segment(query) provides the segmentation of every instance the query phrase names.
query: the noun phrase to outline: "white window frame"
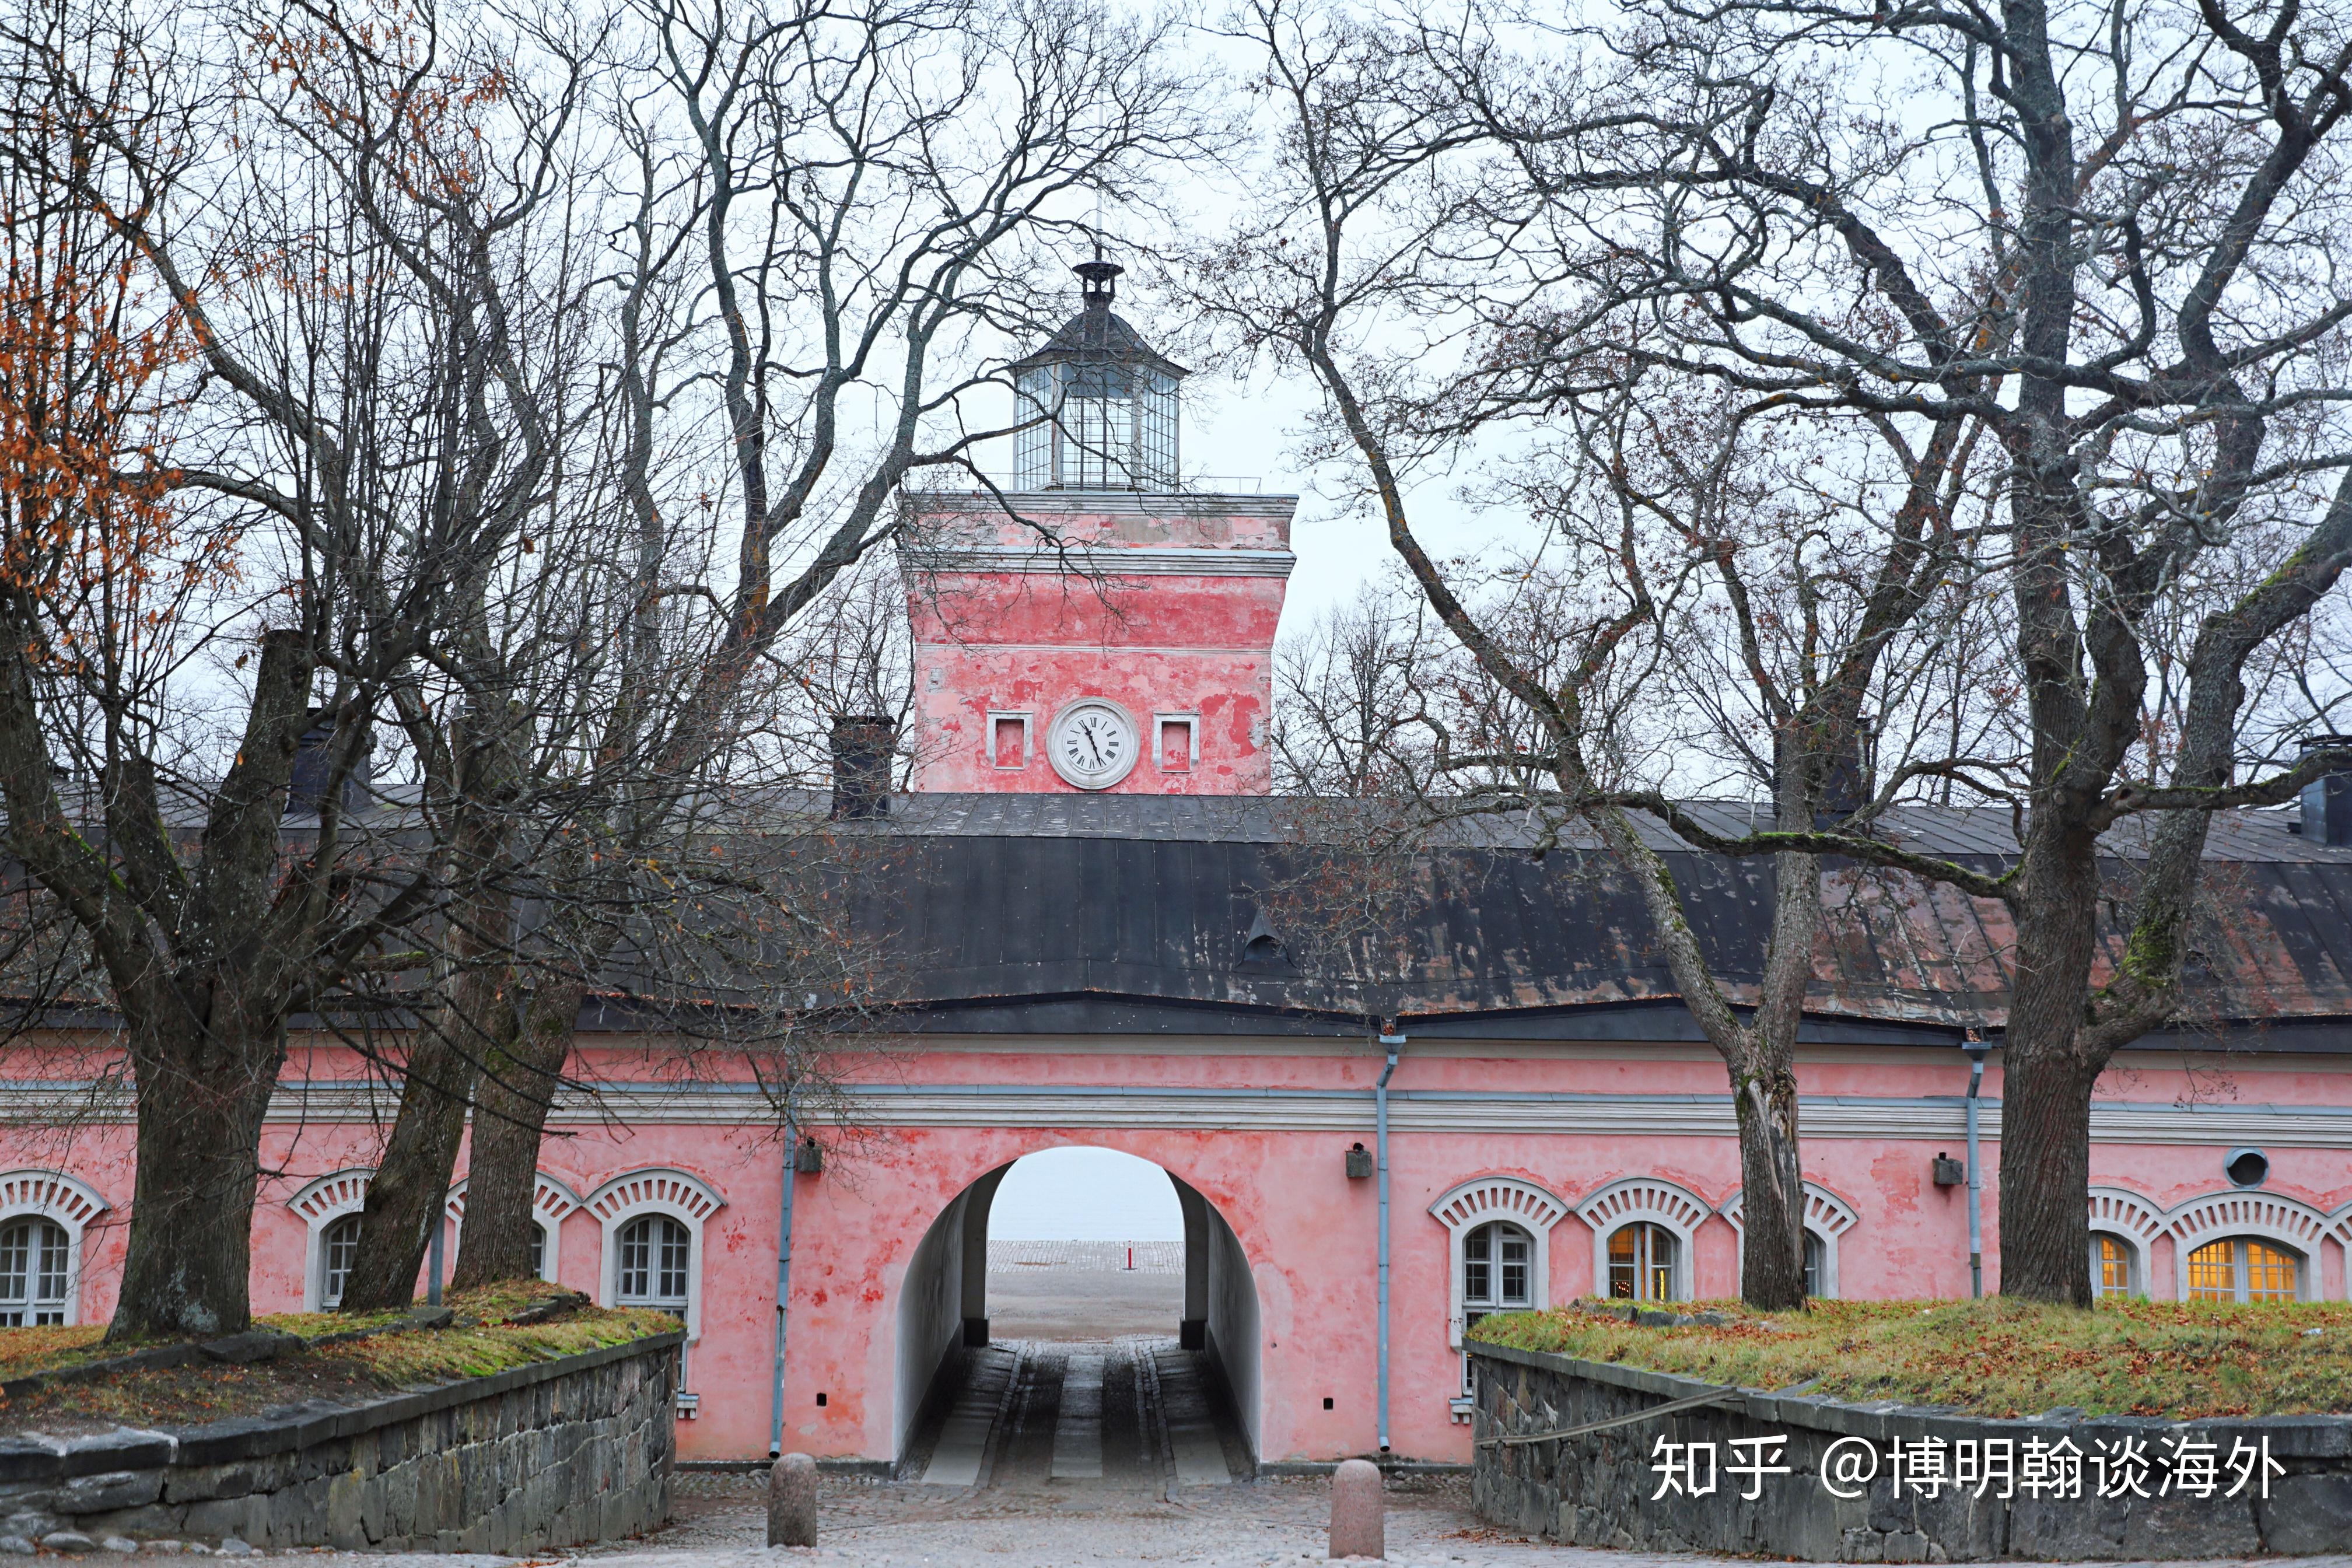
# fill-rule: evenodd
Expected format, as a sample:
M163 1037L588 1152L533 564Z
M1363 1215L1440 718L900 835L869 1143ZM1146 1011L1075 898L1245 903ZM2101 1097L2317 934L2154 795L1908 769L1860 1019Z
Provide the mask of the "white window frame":
M1606 1299L1609 1282L1608 1242L1625 1225L1643 1221L1659 1224L1677 1239L1673 1300L1692 1300L1692 1272L1696 1229L1716 1211L1694 1192L1664 1178L1640 1176L1617 1179L1596 1189L1574 1210L1592 1231L1592 1294Z
M1173 711L1153 713L1151 741L1156 770L1166 773L1175 772L1165 766L1161 740L1164 725L1182 724L1187 731L1189 760L1185 773L1198 773L1202 760L1202 716L1198 711Z
M1564 1199L1532 1183L1511 1176L1487 1175L1459 1184L1433 1202L1428 1210L1449 1232L1449 1303L1447 1327L1448 1346L1461 1350L1466 1312L1464 1295L1464 1243L1469 1232L1496 1220L1508 1221L1528 1234L1533 1241L1530 1263L1530 1305L1526 1310L1541 1310L1549 1305L1549 1232L1570 1211Z
M1822 1247L1821 1289L1814 1293L1822 1300L1839 1300L1841 1293L1839 1254L1841 1237L1858 1223L1858 1211L1843 1197L1810 1180L1802 1184L1804 1197L1803 1229ZM1744 1188L1727 1200L1718 1210L1738 1237L1738 1258L1744 1276Z
M68 1254L63 1324L79 1324L85 1233L88 1225L110 1206L99 1191L71 1176L55 1170L28 1167L0 1173L0 1226L21 1217L40 1217L57 1223L67 1236Z
M989 768L995 771L1024 772L1034 759L1034 710L992 710L987 713L984 743L984 759ZM1022 729L1022 761L1018 765L1000 763L996 739L998 724L1016 721Z
M364 1208L365 1194L374 1171L373 1167L350 1167L316 1178L300 1188L288 1202L288 1206L308 1224L304 1277L304 1311L316 1312L327 1310L323 1305L326 1262L325 1237L328 1227L340 1219Z
M2246 1237L2279 1245L2299 1257L2297 1300L2320 1300L2320 1245L2331 1229L2330 1217L2308 1204L2261 1189L2232 1189L2198 1197L2175 1207L2167 1216L2165 1228L2173 1239L2176 1300L2189 1300L2189 1259L2191 1253L2210 1241Z
M651 1167L611 1177L590 1193L582 1205L602 1226L599 1303L608 1307L617 1304L621 1229L640 1215L660 1214L683 1223L689 1235L686 1327L688 1351L699 1343L703 1290L705 1224L727 1202L721 1194L702 1178L673 1167ZM677 1403L680 1411L691 1417L698 1405L698 1394L691 1391L688 1376L689 1357L682 1354Z
M570 1185L544 1170L535 1173L532 1213L543 1238L541 1279L553 1283L559 1279L562 1221L583 1205L583 1201ZM466 1195L470 1175L452 1184L444 1209L450 1226L448 1250L453 1258L461 1240Z
M2120 1187L2092 1186L2087 1193L2088 1220L2093 1247L2086 1257L2094 1300L2101 1299L2099 1265L2095 1247L2100 1235L2113 1236L2123 1243L2130 1254L2128 1294L2147 1298L2154 1296L2153 1259L2155 1244L2166 1232L2165 1211L2143 1195Z

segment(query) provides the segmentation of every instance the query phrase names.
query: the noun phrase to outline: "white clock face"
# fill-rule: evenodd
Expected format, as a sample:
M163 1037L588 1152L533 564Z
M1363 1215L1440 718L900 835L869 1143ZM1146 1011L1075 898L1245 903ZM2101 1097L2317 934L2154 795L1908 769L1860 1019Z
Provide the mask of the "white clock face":
M1045 742L1049 761L1061 777L1078 788L1095 790L1109 787L1123 779L1134 766L1140 749L1134 720L1118 705L1102 699L1087 699L1070 704L1055 717Z

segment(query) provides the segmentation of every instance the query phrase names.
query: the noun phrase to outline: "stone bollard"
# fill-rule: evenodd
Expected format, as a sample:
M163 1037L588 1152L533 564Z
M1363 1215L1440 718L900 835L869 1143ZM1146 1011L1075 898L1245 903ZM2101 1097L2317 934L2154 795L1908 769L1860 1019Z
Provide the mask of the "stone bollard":
M814 1458L803 1453L783 1454L772 1466L769 1489L767 1545L814 1547L816 1543L818 1499L817 1468Z
M1378 1466L1365 1459L1349 1459L1339 1464L1332 1481L1328 1556L1333 1559L1354 1557L1379 1559L1384 1557L1382 1478Z

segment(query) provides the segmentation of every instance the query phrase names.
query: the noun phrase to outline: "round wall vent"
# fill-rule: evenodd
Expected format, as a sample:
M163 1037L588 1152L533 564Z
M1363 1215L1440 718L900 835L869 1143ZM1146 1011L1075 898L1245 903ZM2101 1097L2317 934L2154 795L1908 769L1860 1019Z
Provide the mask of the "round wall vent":
M2262 1185L2269 1174L2270 1162L2263 1151L2253 1148L2241 1148L2231 1150L2225 1158L2224 1170L2230 1181L2236 1186L2249 1188Z

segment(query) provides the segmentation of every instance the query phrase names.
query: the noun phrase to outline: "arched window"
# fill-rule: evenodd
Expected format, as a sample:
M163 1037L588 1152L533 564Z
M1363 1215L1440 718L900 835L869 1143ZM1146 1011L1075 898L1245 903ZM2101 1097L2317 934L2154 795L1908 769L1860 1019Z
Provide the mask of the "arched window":
M2090 1240L2090 1266L2094 1298L2124 1298L2142 1293L2137 1249L2122 1236L2108 1232L2094 1232Z
M1804 1289L1809 1298L1823 1297L1829 1293L1827 1287L1827 1248L1822 1237L1809 1227L1804 1235L1802 1250Z
M2295 1300L2301 1297L2302 1258L2275 1243L2240 1236L2215 1241L2196 1248L2189 1257L2187 1268L2189 1299L2223 1301Z
M1643 1300L1673 1300L1678 1296L1675 1287L1678 1238L1663 1226L1650 1222L1637 1222L1622 1226L1611 1234L1608 1244L1608 1295L1613 1299Z
M629 1221L620 1231L615 1298L618 1305L656 1308L686 1318L689 1302L692 1238L687 1225L667 1214L648 1214Z
M1515 1225L1497 1221L1473 1227L1463 1238L1461 1290L1466 1328L1494 1311L1527 1310L1534 1304L1533 1268L1534 1244L1529 1233Z
M316 1287L320 1310L338 1310L355 1257L362 1216L354 1212L334 1220L323 1229L319 1252L320 1275Z
M63 1325L68 1321L71 1284L71 1239L63 1226L44 1217L27 1216L12 1220L0 1228L0 1327Z

